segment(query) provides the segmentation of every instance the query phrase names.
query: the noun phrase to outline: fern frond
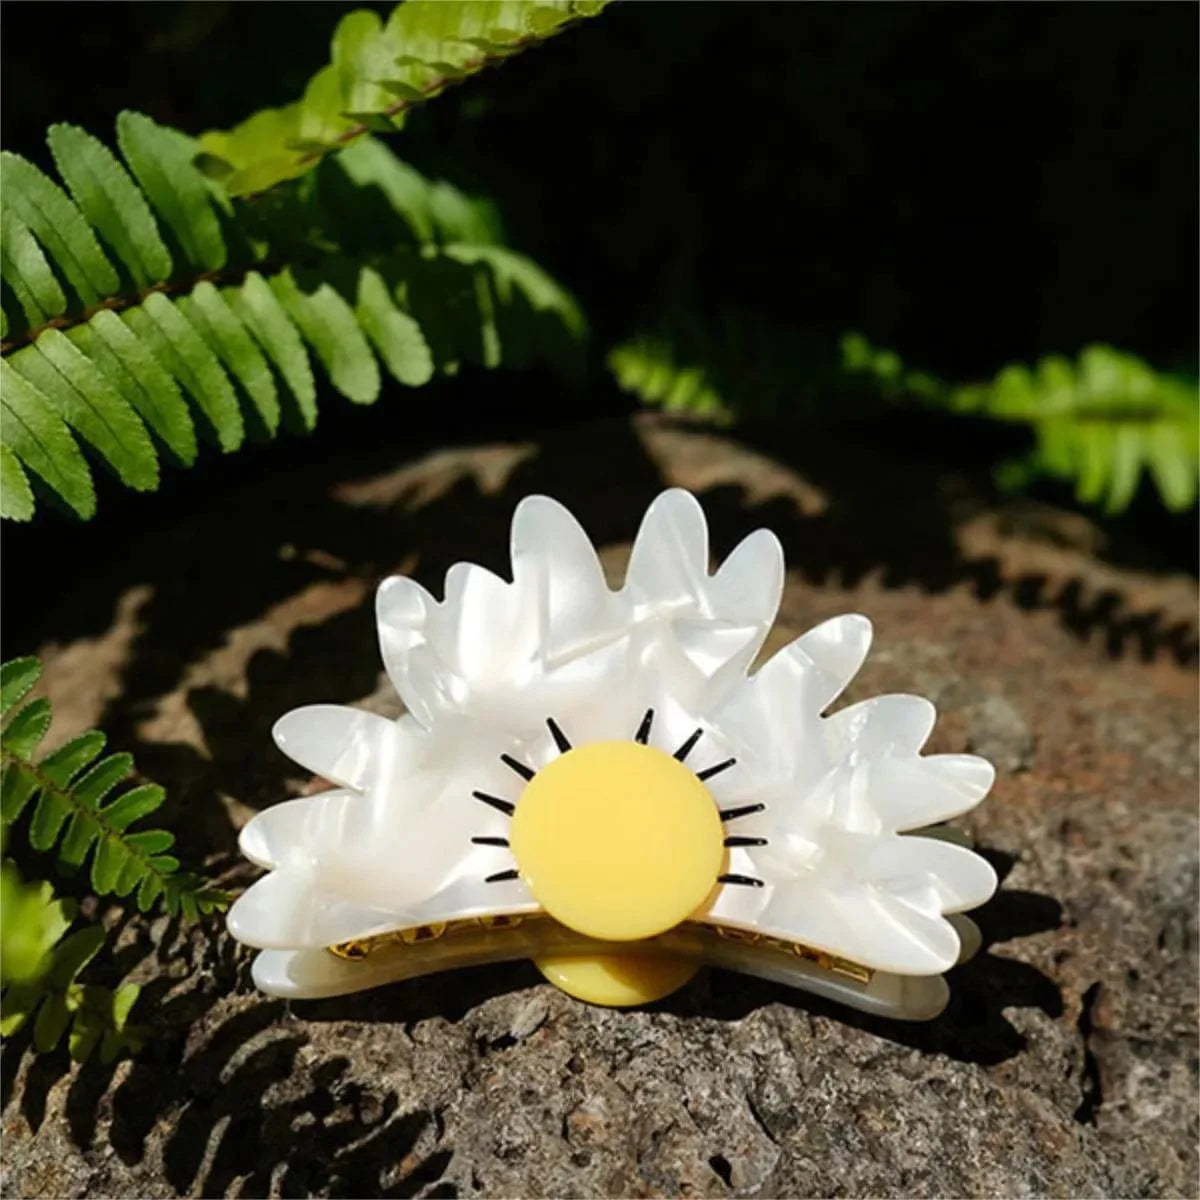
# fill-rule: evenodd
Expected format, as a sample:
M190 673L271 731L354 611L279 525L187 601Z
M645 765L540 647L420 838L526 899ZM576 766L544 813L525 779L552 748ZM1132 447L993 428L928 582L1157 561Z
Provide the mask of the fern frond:
M67 1035L70 1054L77 1061L84 1061L98 1046L102 1062L110 1061L123 1051L136 1052L143 1043L143 1032L127 1022L140 988L131 982L114 989L79 982L79 975L101 948L106 936L103 927L94 923L67 934L78 911L73 902L56 897L48 882L23 883L14 863L6 859L0 865L0 1025L0 1035L10 1036L32 1020L34 1047L41 1053L49 1052Z
M9 827L32 804L28 839L36 851L56 850L60 866L75 871L90 857L90 882L96 893L134 897L137 907L145 913L158 903L170 914L193 918L223 907L227 897L190 873L181 872L179 860L168 853L175 839L169 832L154 829L130 831L131 826L160 808L166 792L156 784L143 784L107 798L133 771L133 758L124 752L101 757L107 739L98 731L85 732L35 762L33 756L51 724L51 705L43 698L20 704L41 675L41 665L36 658L22 658L0 665L0 822Z
M1200 472L1200 414L1195 383L1157 372L1139 358L1103 345L1085 347L1074 363L1061 356L1047 356L1032 367L1009 365L989 383L951 386L923 373L907 370L893 352L874 349L860 334L843 339L843 359L848 370L869 373L887 390L932 406L1029 426L1036 444L1029 456L1003 465L998 476L1002 484L1015 487L1042 473L1071 482L1081 503L1102 504L1110 514L1124 510L1132 500L1143 472L1149 474L1165 507L1180 512L1196 502Z
M651 330L641 332L611 350L606 361L619 387L646 403L692 419L724 425L735 419L766 418L773 419L826 418L830 413L829 396L837 372L831 369L831 349L820 336L756 311L726 308L715 318L687 308L669 308Z
M5 858L0 865L0 984L33 985L50 970L52 951L70 926L76 912L75 902L55 896L49 882L24 883L14 862Z
M125 162L88 133L66 124L52 127L49 142L68 192L20 156L0 152L0 185L5 197L0 263L6 330L0 378L0 515L24 521L34 513L33 479L86 519L97 506L91 472L80 443L126 485L145 492L160 485L160 460L191 466L203 441L233 452L250 432L269 437L282 428L311 430L317 418L315 362L336 390L354 403L372 404L382 391L382 370L411 388L469 362L489 367L540 359L569 372L576 364L586 325L574 300L535 264L503 245L492 206L419 174L370 137L359 140L303 179L250 202L226 198L193 164L197 144L137 113L118 117L117 137Z
M636 395L644 403L661 407L666 411L721 423L728 423L734 417L730 406L721 393L708 368L698 364L681 364L671 343L662 337L642 334L614 347L608 355L607 364L620 388Z
M311 168L323 155L346 146L369 132L386 132L401 127L407 110L440 94L447 87L557 33L575 21L599 13L609 0L404 0L385 21L372 11L358 10L343 17L333 34L330 63L311 79L301 100L286 107L259 112L229 132L209 132L200 139L206 170L234 196L262 192Z

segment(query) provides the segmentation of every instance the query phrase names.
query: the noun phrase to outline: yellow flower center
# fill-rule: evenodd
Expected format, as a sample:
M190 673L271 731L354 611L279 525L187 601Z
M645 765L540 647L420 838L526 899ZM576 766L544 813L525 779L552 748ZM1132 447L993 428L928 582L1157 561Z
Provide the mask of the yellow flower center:
M614 741L573 748L538 771L523 791L512 819L511 846L521 874L533 894L551 916L574 930L599 939L625 941L648 938L672 928L695 911L714 888L724 860L723 830L716 805L707 788L688 767L659 749L632 742Z

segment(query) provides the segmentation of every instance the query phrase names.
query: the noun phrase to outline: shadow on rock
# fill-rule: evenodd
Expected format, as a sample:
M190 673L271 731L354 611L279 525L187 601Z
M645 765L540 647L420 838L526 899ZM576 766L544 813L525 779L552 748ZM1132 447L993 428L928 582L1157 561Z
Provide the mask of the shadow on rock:
M796 990L746 976L717 971L656 1007L683 1015L702 1015L734 1021L767 1004L784 1003L924 1052L942 1054L959 1061L994 1067L1022 1052L1027 1040L1004 1015L1011 1008L1036 1008L1054 1019L1063 1013L1062 991L1050 977L1030 964L991 953L992 946L1060 927L1063 912L1059 902L1043 894L1001 888L987 904L970 914L980 927L984 942L977 956L946 974L952 997L941 1016L929 1022L902 1022L871 1016ZM1003 880L1015 862L1010 855L981 849Z
M298 1062L308 1040L298 1026L289 1027L282 1002L263 1002L221 1023L199 1050L185 1054L183 1034L162 1041L141 1057L113 1095L110 1138L113 1149L127 1165L144 1159L153 1132L165 1128L158 1143L164 1179L177 1194L262 1196L266 1194L410 1197L440 1181L454 1153L441 1144L442 1123L438 1113L424 1110L400 1113L396 1095L349 1078L349 1060L335 1055L313 1066ZM454 1195L450 1184L424 1194Z

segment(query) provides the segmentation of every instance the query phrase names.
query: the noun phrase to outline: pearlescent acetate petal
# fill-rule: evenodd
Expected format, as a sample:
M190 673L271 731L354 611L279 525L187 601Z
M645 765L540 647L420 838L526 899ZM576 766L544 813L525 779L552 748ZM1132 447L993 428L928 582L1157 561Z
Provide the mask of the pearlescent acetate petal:
M852 749L860 756L887 757L898 754L917 754L933 730L937 712L931 702L920 696L896 694L876 697L842 709L828 717L823 723L823 729L831 748L844 753Z
M304 861L309 852L304 848L325 833L337 837L340 812L353 793L346 790L333 790L313 796L284 801L257 813L244 825L239 835L239 847L244 855L257 865L270 869L291 861Z
M402 753L403 736L396 722L365 711L334 705L314 705L290 711L274 725L273 736L279 748L296 762L333 783L361 791L375 779L394 771L396 756Z
M907 837L972 808L993 783L991 765L970 755L919 756L934 722L934 706L917 696L884 695L823 716L850 682L869 650L872 625L861 615L833 618L801 636L748 676L779 607L785 569L779 541L766 530L749 535L711 575L707 524L696 498L676 488L652 502L637 534L623 587L608 588L594 546L572 514L548 497L532 496L517 506L511 531L512 583L475 564L450 568L441 602L407 577L384 580L376 600L383 663L409 713L397 722L337 705L316 705L287 714L276 726L277 743L299 764L339 785L335 790L267 808L248 822L239 839L246 857L271 870L230 909L229 927L237 938L264 949L253 969L260 988L280 996L333 995L414 973L422 956L418 946L378 963L343 961L324 948L337 942L445 922L540 913L506 840L527 777L573 747L631 738L644 726L647 744L672 754L687 746L686 766L702 775L729 839L722 871L749 882L718 884L694 919L753 930L852 960L878 972L859 995L843 980L836 994L867 1009L930 1016L945 999L945 985L932 979L964 954L958 913L988 899L997 884L991 865L943 833Z
M232 906L227 916L227 926L234 937L246 944L260 948L321 947L392 927L395 915L386 910L371 910L338 895L318 890L315 868L286 866L272 872L252 885Z
M885 828L902 832L916 829L961 815L976 806L991 788L995 775L994 767L986 760L974 755L934 755L907 760L890 760L884 768L873 772L867 794L869 802Z
M537 655L553 666L623 636L627 623L623 610L608 587L594 547L577 520L564 506L546 496L530 496L521 501L514 514L511 537L511 553L514 582L524 604L536 617Z
M708 533L703 511L694 496L680 489L673 489L659 495L647 509L633 546L622 592L636 608L668 609L672 607L693 607L705 596L708 579Z

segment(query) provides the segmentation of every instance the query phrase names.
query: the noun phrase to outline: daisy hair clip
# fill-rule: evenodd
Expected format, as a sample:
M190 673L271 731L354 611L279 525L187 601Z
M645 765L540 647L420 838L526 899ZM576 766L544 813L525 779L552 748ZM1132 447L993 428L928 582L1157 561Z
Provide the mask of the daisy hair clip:
M962 913L988 900L998 884L993 868L944 822L976 806L993 784L992 765L971 755L920 755L935 718L932 703L913 695L884 695L823 715L860 668L872 638L868 619L849 614L818 625L750 672L778 610L785 575L781 545L769 530L752 533L710 575L707 522L695 497L677 488L661 494L645 513L620 590L609 589L592 543L569 511L546 496L529 496L516 508L511 531L512 583L470 563L450 568L441 603L408 577L387 578L377 592L378 629L384 665L407 711L397 720L337 705L310 705L285 714L273 731L278 746L297 763L337 785L318 795L281 802L250 819L239 837L244 855L269 871L237 900L227 919L234 937L260 950L252 969L257 987L278 997L328 997L465 965L529 958L552 983L582 1000L611 1005L645 1004L676 990L705 964L765 977L874 1014L914 1021L936 1017L949 999L944 972L979 949L979 932Z

